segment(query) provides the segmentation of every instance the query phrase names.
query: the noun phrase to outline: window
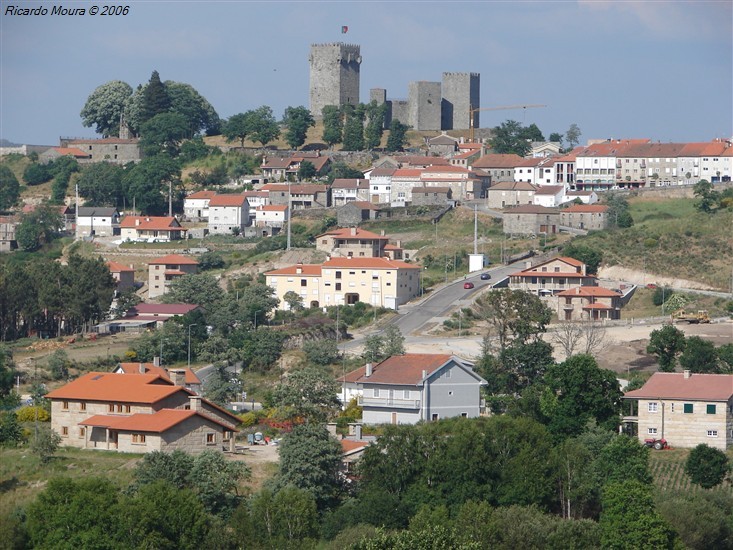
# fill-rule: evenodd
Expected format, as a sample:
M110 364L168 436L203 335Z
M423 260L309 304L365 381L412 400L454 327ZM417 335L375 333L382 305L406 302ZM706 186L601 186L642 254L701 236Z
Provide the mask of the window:
M216 442L215 433L207 433L206 436L206 444L209 445L214 445Z
M79 432L79 438L84 438L85 434L85 427L80 427Z
M378 388L374 388L373 391L373 397L377 398L380 397L380 390Z
M132 433L132 443L135 444L145 444L146 436L143 434Z
M648 435L657 435L657 428L650 427L649 429L648 427Z
M707 430L707 436L710 437L718 437L718 430Z
M675 411L675 404L673 403L671 403L671 412L674 413Z
M337 291L341 290L341 284L342 283L339 282L335 283L335 290L337 290Z
M62 409L64 410L68 410L69 408L69 402L67 401L63 401L62 405Z
M554 270L556 272L560 272L560 267L555 267Z
M435 413L433 413L431 417L432 422L433 421L435 421L439 420L439 414Z
M114 404L109 404L108 407L108 412L112 412L112 414L115 410L115 408Z
M68 435L68 427L64 426L63 426L61 430L62 431L61 435L65 437L69 436Z
M123 409L122 410L122 406L121 404L117 404L117 412L120 413L121 413Z
M708 404L706 407L706 414L716 414L716 405L714 404Z
M335 278L337 279L341 279L342 277L342 272L340 271L336 271L335 274Z
M404 399L410 399L410 390L404 390Z
M86 402L81 402L80 405L80 410L82 411L86 411Z
M307 286L307 279L301 279L300 282L300 286L303 287Z
M125 412L127 413L131 413L131 405L125 405Z
M466 412L462 412L461 415L461 417L466 418L468 417L468 414Z
M649 402L648 405L648 412L653 413L659 412L658 411L658 403L656 402Z
M685 403L683 406L683 409L684 413L689 414L693 413L693 404L689 403Z

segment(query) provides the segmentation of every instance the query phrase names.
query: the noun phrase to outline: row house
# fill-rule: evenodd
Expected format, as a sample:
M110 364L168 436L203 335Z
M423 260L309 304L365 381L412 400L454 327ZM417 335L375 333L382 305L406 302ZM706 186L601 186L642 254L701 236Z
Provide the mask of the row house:
M75 233L77 238L93 236L112 236L120 234L120 214L116 208L112 207L79 207L76 219L76 229Z
M543 186L538 186L533 199L533 204L549 208L557 207L566 202L565 189L564 185L545 185Z
M331 186L331 195L332 205L335 207L341 206L352 201L369 201L369 195L370 181L365 179L357 179L335 178Z
M263 177L271 181L290 181L297 180L299 171L303 162L309 162L314 166L316 173L316 178L325 175L330 165L330 159L326 156L322 156L318 153L309 154L304 151L289 157L284 157L264 159L261 168Z
M208 450L234 450L234 436L239 418L188 389L157 373L129 375L105 372L90 372L45 395L51 402L51 428L61 437L61 445L83 449L109 450L120 452L143 453L158 451L171 452L177 450L195 454Z
M584 263L569 257L557 257L511 274L509 278L509 288L516 290L523 290L539 296L553 296L572 288L583 286L598 286L596 277L586 274L586 267Z
M177 254L172 254L151 260L148 264L149 268L148 294L149 298L156 298L163 295L168 292L172 282L188 274L194 274L198 272L198 262L192 258Z
M631 144L621 149L617 154L616 177L617 182L621 182L639 187L662 186L677 184L678 178L677 158L683 147L683 144L665 143L645 143L643 144Z
M293 210L312 208L325 208L331 205L329 186L317 184L267 184L259 190L269 192L269 205L287 205Z
M404 206L413 202L412 191L416 186L421 185L421 180L422 168L401 168L394 170L388 187L390 194L389 204L396 206ZM382 189L386 188L383 183ZM374 178L370 181L374 183ZM374 184L372 183L374 189Z
M532 205L522 205L507 209L504 211L502 219L504 233L510 235L545 235L557 233L560 222L559 210L531 204Z
M487 154L476 160L471 166L472 169L480 169L490 176L492 184L496 184L502 182L515 182L514 169L517 164L523 161L523 158L514 154Z
M556 180L554 159L540 156L524 159L515 165L514 174L514 181L521 182L530 183L537 186L550 185L554 185Z
M610 140L590 145L577 153L575 165L575 189L582 190L597 190L604 191L617 186L639 187L638 180L640 167L630 169L635 170L632 177L623 184L621 178L617 178L617 170L621 164L617 156L628 146L650 143L650 139L636 139L634 140Z
M243 232L245 227L250 226L250 206L246 197L242 194L222 194L211 198L209 202L209 211L208 228L210 234L239 234Z
M187 229L182 227L176 218L171 216L126 216L120 223L120 232L122 240L156 242L166 242L185 238Z
M579 286L557 293L557 318L565 321L592 321L621 319L621 296L619 292L598 286Z
M554 157L552 160L554 168L555 184L559 185L563 185L568 189L573 188L575 183L576 153L583 149L578 147L569 153L559 157Z
M502 181L490 187L487 192L487 204L489 208L496 209L500 209L522 205L529 205L534 204L534 197L537 187L530 183L509 181Z
M265 273L266 281L280 301L279 308L287 311L289 305L284 299L285 294L291 291L300 296L305 307L321 307L341 305L352 305L360 301L368 303L376 307L383 307L396 310L399 306L418 296L420 291L420 266L386 258L332 257L322 264L299 264L271 271Z
M214 191L202 190L187 195L184 199L184 215L186 219L190 220L207 221L209 217L209 201L218 194Z
M386 164L371 171L369 178L369 201L374 204L386 204L391 202L393 177L398 170L390 165ZM413 170L416 172L419 174L419 170Z
M677 161L679 183L691 184L695 183L701 179L705 179L711 183L730 182L733 174L733 149L728 142L718 140L707 143L686 143L680 152Z
M600 230L607 229L609 224L608 213L608 207L604 205L592 204L572 204L572 205L560 211L560 225L576 229L587 230Z
M454 199L461 200L471 200L485 197L486 192L489 188L491 181L490 176L481 170L470 170L457 166L433 166L423 170L420 176L421 184L427 187L450 187Z
M372 257L385 257L385 246L389 243L389 238L383 234L381 235L362 229L355 227L342 228L334 229L316 237L316 250L323 251L330 255L339 256Z

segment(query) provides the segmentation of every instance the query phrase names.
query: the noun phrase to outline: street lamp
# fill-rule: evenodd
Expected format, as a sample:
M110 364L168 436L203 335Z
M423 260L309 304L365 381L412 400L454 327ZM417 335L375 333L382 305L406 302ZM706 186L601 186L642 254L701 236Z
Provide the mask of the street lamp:
M190 369L191 361L191 327L196 326L198 325L196 324L191 324L189 325L188 326L188 366Z

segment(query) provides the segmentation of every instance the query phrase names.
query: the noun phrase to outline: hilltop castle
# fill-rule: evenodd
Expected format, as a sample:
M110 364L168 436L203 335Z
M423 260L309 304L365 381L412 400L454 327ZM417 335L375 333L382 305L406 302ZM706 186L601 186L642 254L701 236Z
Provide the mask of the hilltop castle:
M473 128L479 128L479 113L469 111L480 106L480 73L443 72L442 82L415 81L408 84L408 100L388 99L386 90L381 88L371 89L369 99L388 106L385 124L389 125L392 120L398 120L416 130L432 131L445 130L467 130L470 126L470 119L473 115ZM359 104L360 65L362 60L359 45L332 43L311 45L309 60L310 64L310 110L314 117L321 118L324 105Z

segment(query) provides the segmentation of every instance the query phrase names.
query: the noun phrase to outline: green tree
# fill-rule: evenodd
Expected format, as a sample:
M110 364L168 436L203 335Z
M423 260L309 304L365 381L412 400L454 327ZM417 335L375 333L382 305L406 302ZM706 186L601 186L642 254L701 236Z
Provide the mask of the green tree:
M611 227L623 228L627 228L632 226L634 222L629 211L629 205L626 199L618 193L608 193L605 200L608 207L608 219Z
M358 170L347 165L340 161L336 161L331 166L331 168L328 173L327 181L329 185L333 183L334 179L364 179L364 174Z
M28 165L25 169L23 175L23 179L27 185L38 185L49 181L53 176L49 164L43 164L35 162Z
M0 410L0 446L14 446L20 443L23 439L23 432L21 426L18 421L17 414L13 411L4 411Z
M302 161L299 168L298 173L298 178L301 180L307 180L312 178L316 176L317 172L315 166L309 161Z
M8 166L0 164L0 210L6 210L15 205L18 201L20 197L20 185L15 175Z
M36 430L30 441L30 448L33 453L37 455L42 463L48 463L58 449L61 442L61 437L47 425L39 425Z
M249 136L252 130L249 120L251 114L251 110L246 113L241 113L233 115L223 124L222 133L229 142L239 139L240 141L240 145L243 149L245 139Z
M70 156L64 156L57 159L53 164L52 170L54 177L52 184L52 192L50 202L57 204L62 204L65 200L69 184L72 174L79 171L79 166L75 159Z
M204 130L208 135L216 135L221 130L221 121L214 107L189 84L170 81L165 81L165 88L170 100L170 111L184 117L188 126L187 137L191 137Z
M28 213L21 214L19 225L16 228L16 238L21 249L31 252L37 250L46 244L59 237L62 225L62 220L58 209L46 203L43 203Z
M679 358L680 364L684 370L689 370L694 373L719 373L718 356L714 344L697 336L692 336L686 339L685 347Z
M183 303L199 305L205 309L210 308L220 301L224 297L224 293L215 277L206 273L191 273L178 278L171 283L168 291L163 297L164 303Z
M48 360L48 365L51 375L54 380L66 380L69 376L69 368L71 365L68 355L63 349L58 349L52 353Z
M295 426L292 431L283 437L279 453L280 459L278 474L275 481L276 487L282 488L292 486L308 491L314 496L319 509L324 508L335 501L342 489L338 473L341 460L341 446L328 432L324 426L310 423Z
M568 144L568 147L571 149L577 146L579 142L579 139L582 134L580 129L576 123L572 123L568 129L565 134L565 139Z
M141 460L137 463L134 473L136 482L133 487L141 486L155 483L160 481L164 481L172 486L180 489L187 486L187 479L190 471L193 466L194 457L180 450L176 450L171 453L167 453L159 451L155 451L145 454Z
M303 298L297 293L293 291L287 291L283 296L283 301L288 305L288 309L292 311L301 311L303 308Z
M360 151L364 150L364 109L361 104L355 107L345 110L344 117L343 141L342 150L349 151Z
M340 358L340 353L335 340L325 339L320 340L314 340L308 341L303 344L303 349L309 362L315 365L324 366L337 363Z
M322 422L333 416L340 406L338 397L340 386L329 373L314 367L307 367L290 372L283 382L276 386L273 393L273 401L277 406L291 411L296 416L304 418L310 422Z
M720 198L721 198L720 193L714 190L712 183L702 178L694 187L694 195L700 199L695 204L696 209L705 213L714 213L719 208Z
M612 483L633 480L646 485L651 484L652 478L649 467L649 448L641 444L636 437L632 437L625 435L614 435L612 439L601 446L594 464L594 468L598 486L608 483ZM585 434L580 438L585 442L593 438L593 434Z
M647 347L646 351L656 356L659 364L659 370L663 372L674 372L676 363L676 358L685 348L687 342L685 338L684 333L672 325L666 325L660 329L653 330L650 335L650 341Z
M660 514L668 524L672 526L686 548L697 550L706 550L712 548L729 548L732 531L729 519L733 504L730 497L719 491L705 491L693 493L689 492L680 493L663 491L657 494L657 508Z
M577 245L571 242L563 247L563 254L580 261L586 264L587 272L589 274L597 274L598 270L602 261L602 252L596 249L583 245Z
M263 147L279 137L280 133L279 127L270 107L268 106L262 106L252 111L248 119L250 139L255 142L259 142Z
M285 134L285 140L292 149L296 149L302 146L305 142L308 129L315 126L315 121L309 110L302 106L297 107L287 107L283 115L282 124L287 128Z
M386 103L379 105L373 99L366 107L367 123L364 129L364 147L368 150L372 150L378 147L381 142L384 129L387 107Z
M170 112L162 112L147 120L141 127L141 136L140 145L143 153L148 156L153 156L164 153L172 157L178 156L181 142L190 135L189 121L182 114Z
M569 358L563 363L548 368L546 379L549 390L543 397L543 411L550 420L549 429L558 436L571 436L580 434L589 420L593 419L600 425L609 429L615 429L619 423L621 408L621 392L614 371L599 368L595 359L588 355L577 355Z
M167 213L167 199L169 187L173 190L174 197L179 196L181 183L180 178L181 172L179 163L167 155L156 155L151 157L146 157L133 167L125 171L125 175L123 179L123 186L127 191L127 205L135 204L137 210L146 215L162 215Z
M268 488L263 489L253 496L249 504L248 510L238 510L237 524L249 524L249 531L246 535L248 539L260 540L255 546L263 548L307 548L314 542L307 539L317 538L318 517L315 499L309 491L292 486L286 486L274 493Z
M187 476L187 481L190 487L195 491L205 508L210 512L217 515L228 516L236 507L240 500L238 488L241 482L251 478L251 469L243 462L228 460L220 451L207 450L194 457L193 464Z
M139 122L143 136L142 126L148 121L160 114L169 112L171 105L171 99L165 86L161 80L158 72L154 70L147 84L142 90L142 102Z
M651 548L673 548L673 532L655 510L651 486L634 480L619 482L614 482L606 485L603 492L603 510L599 521L602 534L602 548L626 549Z
M88 98L80 114L83 126L88 127L95 126L95 132L105 137L118 136L120 129L120 122L123 116L126 105L133 93L131 86L123 81L113 80L96 88Z
M552 132L549 137L549 141L555 143L559 143L561 146L564 136L562 133L554 132Z
M407 139L406 134L410 127L396 119L393 119L390 124L389 129L389 134L386 145L386 152L392 152L401 151L406 143Z
M544 135L542 133L535 123L533 123L528 126L523 128L520 133L520 137L530 142L541 142L545 141Z
M342 128L342 120L341 113L338 107L333 105L325 105L322 111L323 129L322 138L329 147L342 142L343 137Z
M124 192L123 187L124 168L116 164L104 162L100 162L85 166L76 182L78 186L80 195L84 197L86 206L112 206L119 207L123 205Z
M398 327L394 325L388 325L385 329L383 333L384 346L383 353L385 357L390 357L396 355L405 355L405 350L404 343L405 339Z
M726 454L721 450L704 444L700 444L691 450L685 464L685 472L690 478L692 482L706 489L710 489L722 483L729 473L731 468Z
M720 371L726 374L733 374L733 344L726 344L717 348L716 352L718 356Z
M523 157L530 151L531 147L525 136L526 134L526 129L522 127L521 123L513 120L507 120L500 125L492 129L492 137L489 143L495 153L504 154L515 154Z
M652 299L652 303L656 306L661 306L674 295L674 290L668 287L663 287L661 286L656 288L653 294Z

